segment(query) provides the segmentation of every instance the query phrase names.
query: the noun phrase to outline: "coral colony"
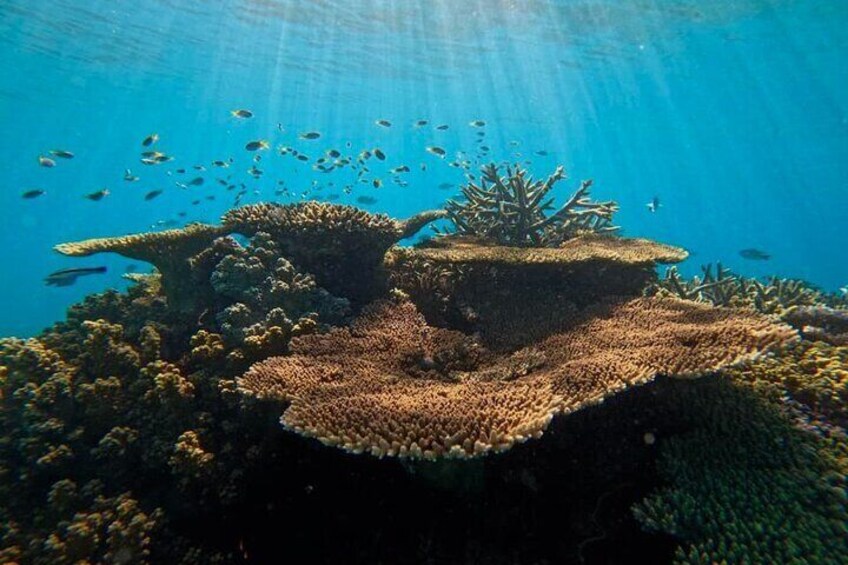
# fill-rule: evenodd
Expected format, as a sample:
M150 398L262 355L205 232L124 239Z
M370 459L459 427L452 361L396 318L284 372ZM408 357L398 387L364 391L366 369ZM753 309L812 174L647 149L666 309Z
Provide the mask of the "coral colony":
M92 295L36 339L0 341L2 559L11 562L239 562L254 554L269 559L278 546L258 524L306 512L313 483L296 491L284 479L312 460L325 461L318 477L340 465L372 465L372 473L399 473L381 487L385 497L417 494L419 487L398 487L421 467L392 467L393 459L412 465L441 465L458 458L471 476L475 459L520 478L530 491L570 488L541 468L537 480L521 450L542 448L564 470L577 457L600 481L570 494L590 509L618 488L590 463L600 441L618 445L636 462L651 476L628 504L646 531L671 533L679 544L673 555L678 562L834 562L846 553L846 389L848 385L845 302L796 281L744 279L719 266L688 282L671 266L660 280L655 266L685 260L686 250L648 240L620 237L612 223L617 204L590 200L590 180L557 207L551 191L565 176L561 168L544 181L534 181L522 168L484 167L481 183L464 185L461 199L403 221L331 203L257 204L229 210L220 224L57 245L57 252L77 257L109 251L156 266L155 274L135 275L129 292ZM396 245L434 220L450 225L436 237L409 248ZM580 559L603 534L575 529L571 534ZM424 531L420 544L439 544ZM333 547L318 549L329 560Z

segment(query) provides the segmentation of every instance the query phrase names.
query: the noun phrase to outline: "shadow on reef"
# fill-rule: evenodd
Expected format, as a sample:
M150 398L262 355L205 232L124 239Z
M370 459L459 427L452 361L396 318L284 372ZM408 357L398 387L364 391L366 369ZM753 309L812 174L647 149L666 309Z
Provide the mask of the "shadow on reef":
M70 308L67 319L30 340L0 339L0 561L24 563L237 563L241 562L446 563L540 563L721 562L841 563L847 552L845 479L848 463L845 433L848 347L843 347L845 303L795 282L752 283L719 270L723 281L655 277L655 264L680 261L686 251L653 242L610 236L614 203L589 201L587 181L555 212L545 196L564 175L559 170L545 182L533 181L519 168L502 178L489 166L480 185L465 187L466 201L401 222L348 207L314 203L248 206L229 212L222 224L59 245L71 256L111 251L153 263L159 272L139 277L127 293L105 292ZM456 231L412 250L392 245L447 213ZM250 236L244 246L227 234Z

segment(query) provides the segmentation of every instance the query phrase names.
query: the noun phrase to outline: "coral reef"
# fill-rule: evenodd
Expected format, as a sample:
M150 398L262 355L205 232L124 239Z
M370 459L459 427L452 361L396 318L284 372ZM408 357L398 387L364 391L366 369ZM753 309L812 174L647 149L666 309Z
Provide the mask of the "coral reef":
M689 280L684 279L673 265L667 269L663 278L658 281L648 290L648 294L673 295L684 299L710 303L717 306L749 306L762 313L782 315L790 308L798 306L829 306L837 308L848 308L848 299L834 295L829 295L803 281L772 277L764 282L738 275L717 263L714 271L712 264L702 265L702 276L696 276Z
M85 256L105 252L114 252L131 259L148 262L154 265L161 274L163 289L170 302L170 307L175 310L193 310L202 291L206 286L203 273L198 274L193 258L210 246L213 240L224 235L223 228L201 224L191 224L185 228L109 238L101 238L56 245L55 250L62 254L72 256Z
M800 331L805 339L822 341L834 345L848 345L848 309L839 310L823 305L815 306L793 306L784 312L782 319Z
M298 338L291 343L292 356L272 358L254 366L237 381L240 390L259 399L291 403L281 419L285 426L299 433L350 451L413 458L470 457L504 449L541 434L556 413L571 413L630 386L648 382L658 373L688 378L746 359L794 339L794 332L758 316L734 310L718 310L672 299L641 299L561 312L571 327L521 351L495 356L462 333L429 327L410 301L400 297L368 307L350 329L335 329L328 334Z
M548 194L557 182L565 178L564 168L560 167L545 181L535 181L518 165L507 167L506 176L501 176L497 165L491 164L482 167L480 186L470 182L462 187L463 201L449 200L446 205L447 216L459 234L477 237L509 246L554 246L580 234L591 233L608 233L618 229L611 225L612 216L618 210L615 202L593 202L588 198L592 180L583 181L577 191L553 214L546 213L553 208L554 198L549 198Z
M313 275L319 285L335 295L361 302L369 300L382 290L375 274L387 249L401 239L412 236L426 224L443 216L442 211L426 211L402 222L381 214L371 214L353 207L315 202L306 202L290 205L258 204L237 208L224 215L223 222L228 229L238 233L251 236L260 231L270 234L284 256L300 269Z
M443 237L414 248L394 247L384 257L384 267L391 284L409 294L430 323L482 333L487 345L499 348L527 344L557 329L561 319L554 315L565 303L581 307L614 296L638 296L654 279L654 264L681 261L687 257L685 250L647 240L589 234L573 238L556 247L536 248L501 246L462 236Z
M689 391L678 391L677 398L667 404L668 418L678 419L682 430L662 443L658 470L669 483L634 508L636 517L650 530L673 534L681 543L675 554L675 563L843 563L848 552L846 486L848 467L848 442L842 430L827 438L797 428L783 412L777 390L759 391L761 385L773 390L794 371L803 374L791 356L782 360L760 359L751 368L734 371L732 378L709 379L695 384ZM776 380L769 373L775 364L784 365Z

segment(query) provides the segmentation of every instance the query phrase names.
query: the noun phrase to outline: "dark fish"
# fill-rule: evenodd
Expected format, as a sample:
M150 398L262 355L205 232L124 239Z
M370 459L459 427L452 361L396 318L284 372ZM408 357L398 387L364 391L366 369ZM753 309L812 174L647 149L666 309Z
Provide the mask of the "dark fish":
M180 169L176 169L175 173L176 172L180 174L184 174L186 171L186 169L182 168L178 168Z
M224 168L226 168L230 166L227 162L220 160L216 160L212 162L213 166Z
M139 180L140 180L138 176L134 176L131 171L130 169L125 169L125 173L123 179L128 182L135 182Z
M46 285L51 286L63 287L73 285L78 277L95 274L101 274L106 272L108 268L104 267L62 269L52 273L44 279Z
M391 172L395 174L399 173L403 173L410 172L410 168L409 167L405 165L401 165L391 170Z
M373 197L367 196L360 196L356 198L356 202L365 205L372 205L376 203L377 199Z
M142 146L148 147L155 143L159 140L159 137L157 133L153 133L145 138L142 142Z
M449 127L447 124L443 124L436 127L435 129L444 131L445 130L449 129Z
M418 127L422 127L428 124L428 121L423 119L420 119L415 122L415 126Z
M384 119L380 119L375 121L376 124L382 127L391 127L391 122L387 120Z
M745 259L752 260L769 260L771 257L771 255L761 250L753 248L748 248L739 251L739 255Z
M444 190L452 188L454 186L452 183L448 183L446 182L439 185L438 184L438 188Z
M74 155L72 152L64 150L58 149L53 149L49 151L51 155L59 158L66 159L73 159Z
M310 132L301 133L299 138L306 140L314 140L320 138L321 136L320 132L317 132L314 131Z
M650 212L655 213L661 206L660 199L656 196L654 196L650 202L646 204L646 206Z
M380 188L382 185L382 181L379 179L375 179L371 182L375 189L376 188Z
M214 201L216 199L215 195L209 195L204 198L209 201Z
M446 155L446 151L442 148L437 146L429 146L425 148L429 152L438 156L443 157Z
M186 183L189 185L194 186L198 186L203 185L205 181L203 177L197 177Z
M47 157L41 156L38 157L38 162L40 166L44 167L49 168L55 167L56 163L54 160Z
M470 122L469 121L469 125L473 127L484 127L486 124L486 122L482 120L474 120Z
M201 165L194 165L193 168L195 170L201 171L205 171L207 170L205 166Z
M331 158L337 158L341 156L340 152L334 149L330 149L327 153Z
M308 161L309 159L309 157L307 155L303 154L298 154L296 158L301 161Z
M374 156L378 159L382 161L386 158L385 154L378 148L377 148L373 150L373 152Z
M85 199L86 198L93 201L99 201L110 194L110 191L107 189L103 189L98 191L85 195Z
M33 199L45 194L45 190L35 189L27 191L22 194L22 198L27 199Z
M544 150L540 150L535 152L535 154L539 156L547 156L548 154L548 152Z
M476 135L481 138L484 137L485 137L486 134L485 131L480 131L476 132ZM479 143L479 140L478 141Z
M164 191L160 190L155 190L148 192L144 197L144 201L148 201L152 200L160 195Z
M231 116L242 119L245 119L253 117L253 113L251 111L244 109L235 109L230 112Z
M268 149L270 146L267 140L255 140L249 142L245 145L245 149L249 151L253 151L262 150Z
M174 160L174 157L163 154L161 154L156 156L152 159L157 163L161 163L168 162Z

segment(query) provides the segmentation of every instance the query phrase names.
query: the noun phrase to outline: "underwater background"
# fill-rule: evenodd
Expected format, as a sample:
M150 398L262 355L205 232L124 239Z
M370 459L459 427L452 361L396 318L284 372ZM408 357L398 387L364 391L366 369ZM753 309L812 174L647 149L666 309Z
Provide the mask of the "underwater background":
M644 235L681 245L692 252L682 271L697 274L700 264L717 261L747 276L776 275L801 278L832 292L848 283L848 251L845 247L848 115L848 72L844 63L848 9L844 3L794 0L582 2L578 1L410 2L154 1L149 3L45 0L34 2L3 0L0 9L0 117L5 128L0 143L5 179L0 198L4 259L0 265L0 335L31 336L61 316L66 307L92 291L122 286L126 260L97 258L109 271L62 288L44 287L43 278L57 269L95 265L57 256L50 248L61 241L142 231L163 221L213 221L232 205L233 195L215 182L210 160L233 157L232 180L248 186L242 202L297 200L313 181L336 186L309 192L309 199L338 194L340 203L353 203L364 194L377 200L364 208L404 217L455 196L458 188L438 189L440 183L462 184L464 171L447 165L462 150L475 162L530 160L538 178L563 164L572 180L593 178L596 196L620 202L618 221L628 235ZM324 175L307 164L266 154L260 180L246 174L252 164L243 144L255 138L303 149L313 160L329 148L382 148L388 157L384 168L409 165L405 188L391 183L387 172L374 169L384 186L357 183L349 196L340 189L356 178L342 171ZM140 141L155 131L174 162L153 168L139 164ZM181 191L165 168L188 167L187 182L196 163L210 167L206 185ZM56 147L76 154L53 168L38 167L37 157ZM467 123L484 119L488 155L478 159L476 130ZM770 261L745 260L738 252L751 247L767 252ZM277 180L285 180L295 196L274 196ZM235 108L249 108L256 117L240 121L229 114ZM83 196L105 188L110 196L94 203ZM446 160L424 150L432 144L446 148ZM299 141L298 132L321 131L316 141ZM141 179L133 184L122 180L127 167ZM20 195L35 188L46 193L30 201ZM657 196L662 208L652 214L645 205ZM152 201L142 199L152 189L164 192ZM374 125L379 118L392 121L390 129Z
M5 174L0 209L0 563L335 563L400 564L771 563L840 565L848 561L848 182L848 4L838 2L646 0L296 1L0 1L0 156Z

